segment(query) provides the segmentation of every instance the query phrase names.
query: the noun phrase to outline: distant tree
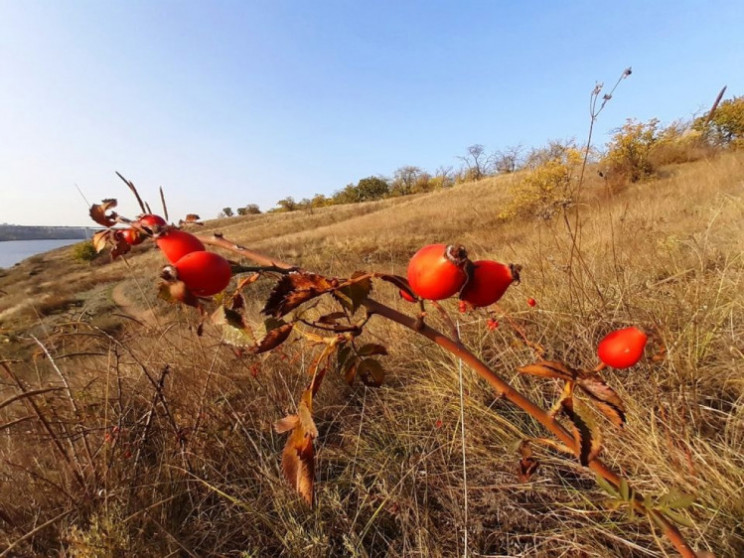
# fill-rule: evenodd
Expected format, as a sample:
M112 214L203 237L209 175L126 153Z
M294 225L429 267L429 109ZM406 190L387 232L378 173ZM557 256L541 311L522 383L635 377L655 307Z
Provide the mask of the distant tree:
M231 217L234 215L233 210L229 207L225 207L224 209L223 207L222 214L226 217Z
M550 161L564 158L569 151L577 148L573 140L564 141L560 140L550 140L547 146L538 148L532 148L525 157L524 162L522 166L530 169L534 169L541 166Z
M708 122L707 116L695 119L694 128L703 132L706 136L709 142L718 147L729 147L740 148L744 147L744 95L721 102Z
M457 157L465 164L467 171L467 176L472 180L479 180L488 175L488 156L486 155L484 146L480 144L475 144L467 147L467 153L463 156Z
M394 174L391 191L392 195L407 195L412 193L414 185L423 171L418 166L403 166L396 170Z
M510 146L496 152L492 156L492 164L497 173L511 173L516 171L520 167L521 161L521 153L524 149L520 144L515 146Z
M358 192L358 197L360 201L364 201L380 199L387 195L390 187L387 181L386 181L380 177L371 176L360 180L357 184L356 189Z
M334 204L339 204L356 203L362 201L359 197L359 192L354 184L348 184L345 188L339 191L335 192L332 198Z
M322 194L317 194L311 199L311 204L313 208L318 208L328 206L333 202L331 200Z
M246 206L237 209L238 215L242 216L254 214L260 214L261 210L257 204L249 204Z
M277 202L278 211L283 212L291 212L299 209L298 204L291 195Z
M454 183L454 179L453 170L451 166L447 167L441 166L436 169L434 177L431 180L434 188L444 188L451 187Z

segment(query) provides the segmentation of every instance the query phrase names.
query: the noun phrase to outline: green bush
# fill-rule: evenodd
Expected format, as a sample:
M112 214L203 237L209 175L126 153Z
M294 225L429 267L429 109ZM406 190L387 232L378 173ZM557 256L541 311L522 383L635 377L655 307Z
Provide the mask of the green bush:
M73 256L75 260L82 262L91 262L98 257L98 253L95 248L91 241L87 241L75 245L73 249Z

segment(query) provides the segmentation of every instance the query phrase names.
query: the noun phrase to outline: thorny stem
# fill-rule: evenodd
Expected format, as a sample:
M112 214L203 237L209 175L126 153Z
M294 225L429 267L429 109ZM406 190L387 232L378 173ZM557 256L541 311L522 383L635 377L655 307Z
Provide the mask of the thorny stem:
M368 297L363 303L369 313L383 317L424 336L466 363L502 397L526 412L536 420L559 440L575 452L577 448L575 438L553 416L515 389L504 379L492 370L464 346L417 319L402 313ZM683 558L696 558L697 554L691 548L681 533L662 512L644 506L644 496L633 489L632 504L637 511L648 516L662 529L664 534ZM270 265L287 269L296 267L229 241L220 235L210 236L200 235L200 240L205 243L235 252L261 265ZM588 464L588 468L619 490L623 479L595 456Z

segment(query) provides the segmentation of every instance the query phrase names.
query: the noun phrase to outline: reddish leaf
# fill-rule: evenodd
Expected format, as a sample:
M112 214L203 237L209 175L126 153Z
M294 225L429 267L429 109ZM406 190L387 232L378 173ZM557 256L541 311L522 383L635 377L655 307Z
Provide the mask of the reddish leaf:
M521 373L550 378L560 379L566 381L571 381L575 379L578 373L560 362L550 361L541 361L533 364L521 367L517 370Z
M289 336L294 324L271 318L265 321L267 332L265 336L257 345L252 348L252 352L257 354L272 350L286 340Z
M124 238L122 234L115 234L110 237L113 241L113 245L110 252L112 259L116 259L116 258L127 253L131 250L131 246Z
M316 274L304 272L292 272L282 277L272 291L262 313L276 317L281 317L306 302L336 288L337 282Z
M583 377L578 380L578 386L589 396L589 400L615 425L622 428L626 422L625 407L623 402L614 390L609 386L599 377L593 375Z
M521 457L519 463L518 477L520 482L523 483L529 482L531 478L537 471L539 467L539 462L533 456L532 451L527 440L523 440L520 444L518 449Z
M184 219L183 221L186 223L197 223L200 219L199 215L195 214L187 214Z
M91 218L97 223L105 227L111 227L115 225L117 221L116 220L117 215L114 211L107 215L107 213L111 208L116 207L117 203L116 199L104 199L101 204L95 204L91 206L89 213Z

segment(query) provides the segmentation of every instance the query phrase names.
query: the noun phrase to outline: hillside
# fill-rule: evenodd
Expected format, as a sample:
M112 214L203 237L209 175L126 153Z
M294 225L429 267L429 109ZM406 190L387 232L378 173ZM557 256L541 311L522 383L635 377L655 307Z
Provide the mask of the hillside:
M517 482L517 444L527 437L546 437L540 426L502 400L461 362L422 338L373 316L364 338L387 346L385 385L377 389L350 386L331 368L313 410L317 426L316 507L310 510L285 483L279 466L285 439L271 425L295 411L317 348L294 335L278 352L254 355L223 345L220 330L208 323L198 336L199 316L194 309L170 305L155 296L161 255L147 242L122 261L75 262L69 247L27 260L0 277L0 431L3 435L0 474L0 546L11 545L13 556L55 555L64 547L69 556L462 556L465 526L471 556L661 556L658 533L645 518L615 510L585 467L551 448L533 447L541 468L528 483ZM596 416L604 435L603 460L630 477L639 490L660 498L671 490L695 496L695 503L679 512L691 525L679 527L695 549L731 557L744 555L744 296L744 153L733 152L687 164L665 167L658 177L612 190L592 174L580 203L581 227L574 247L564 219L501 218L519 174L495 177L430 193L366 203L209 221L197 233L219 232L234 242L320 273L343 277L362 269L404 275L409 257L429 242L463 243L473 257L522 264L522 284L511 287L497 308L460 315L455 299L442 304L477 357L548 409L561 389L556 381L520 376L516 369L537 360L528 340L545 348L545 358L584 368L594 368L596 343L608 330L639 324L652 334L647 358L629 370L605 370L602 375L626 402L628 423L622 432ZM263 279L244 288L255 331L261 331L260 309L273 284ZM375 282L374 296L404 313L417 314L390 284ZM462 367L467 485L465 490L461 441L460 375ZM450 324L432 309L426 322L448 332ZM21 386L25 391L52 389L8 403ZM501 324L493 331L485 325L489 316ZM129 195L116 184L111 197Z

